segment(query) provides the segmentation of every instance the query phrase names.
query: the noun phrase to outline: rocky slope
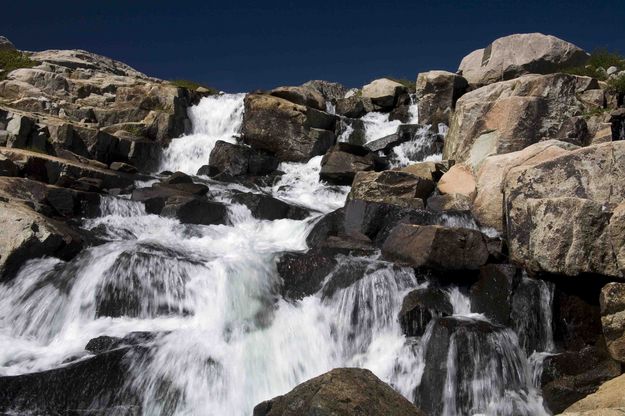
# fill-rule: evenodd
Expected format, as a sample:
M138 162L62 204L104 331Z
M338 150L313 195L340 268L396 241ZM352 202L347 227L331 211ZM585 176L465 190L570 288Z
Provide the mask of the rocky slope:
M0 287L18 287L30 260L45 256L76 264L87 248L138 237L101 227L84 227L85 220L101 216L109 199L139 202L147 214L166 218L193 237L202 233L195 226L233 226L232 205L245 206L255 219L301 221L316 215L306 239L307 249L282 253L265 268L278 280L265 300L266 308L249 321L268 328L279 296L293 305L305 298L328 299L363 282L372 269L426 276L430 286L408 288L389 320L399 325L402 339L423 355L420 373L420 384L406 387L395 379L386 380L406 399L366 370L336 369L301 384L289 393L258 404L253 415L431 415L479 411L497 414L542 414L527 404L540 405L540 411L573 415L616 414L625 407L618 395L625 359L625 151L623 95L596 78L559 72L585 63L589 55L576 46L552 36L527 34L504 37L462 59L458 73L430 71L417 75L413 93L401 83L383 77L355 91L323 80L246 94L238 135L217 141L198 172L158 172L164 150L191 138L174 139L192 131L188 112L208 91L186 89L146 76L124 64L84 51L19 52L3 37L0 49L24 57L30 64L2 72L0 84L0 274ZM128 382L136 368L148 364L162 334L132 332L124 337L101 336L89 343L80 360L70 358L57 368L17 375L0 372L0 411L85 412L96 407L109 415L142 412L142 389ZM132 274L129 293L112 283L99 291L94 314L105 319L194 313L139 297L151 291L133 292L165 272L150 263L151 256L200 265L204 253L158 248L152 240L137 256L124 252L125 263L113 275L138 263L148 264L148 275ZM315 180L328 188L351 186L343 207L321 217L321 197L306 206L284 197L289 166L302 170L321 155ZM503 398L510 391L530 399L489 411L469 387L475 375L495 382L478 397ZM184 394L159 380L165 409L161 414L175 414ZM359 312L373 306L366 303L351 312L350 343L377 322L361 322ZM391 134L370 138L372 114L396 124ZM542 371L529 375L528 355L541 351ZM454 289L466 295L469 309L459 311ZM59 269L45 277L56 287L64 286ZM341 263L365 256L374 263ZM418 123L410 114L413 99L418 110ZM449 394L450 373L459 380ZM166 291L169 284L158 281L157 291ZM70 394L82 384L81 394Z

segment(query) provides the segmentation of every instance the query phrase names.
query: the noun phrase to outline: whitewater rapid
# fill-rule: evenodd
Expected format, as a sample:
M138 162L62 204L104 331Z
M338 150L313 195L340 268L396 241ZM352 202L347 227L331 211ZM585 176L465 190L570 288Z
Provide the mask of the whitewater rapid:
M195 180L207 184L216 199L229 203L229 224L208 226L184 225L173 219L147 214L142 204L118 197L103 197L100 218L84 220L83 228L94 231L107 242L86 250L69 262L48 258L30 260L11 284L0 285L0 375L14 375L50 369L90 355L83 349L90 339L103 335L122 337L132 331L146 331L159 334L150 349L150 359L133 363L132 387L141 392L144 415L250 415L255 404L289 391L298 384L335 367L352 366L368 368L412 401L422 378L431 324L423 337L409 340L403 335L397 318L404 296L412 290L429 286L428 279L409 269L379 260L379 255L360 257L338 256L336 269L325 278L324 289L299 301L285 301L280 295L281 280L276 269L276 261L284 251L306 251L306 237L318 218L343 206L350 187L329 186L319 181L320 156L304 164L286 163L279 165L284 174L274 185L261 190L287 202L311 209L307 220L256 220L245 206L230 203L233 187L202 177ZM160 170L180 171L193 174L206 163L216 140L236 141L243 114L243 94L205 98L188 112L193 122L193 134L172 141L165 153ZM515 377L513 388L524 391L525 397L512 397L516 391L501 391L492 385L508 385L507 374L480 374L479 408L487 413L512 414L510 410L501 410L509 401L531 407L527 414L541 415L540 397L531 379L532 368L514 333L508 329L490 342L507 350L503 354L522 372ZM466 414L463 405L455 402L457 389L466 388L453 382L457 363L450 349L444 415ZM456 287L448 292L455 316L475 320L486 319L470 312L468 296ZM334 277L345 270L361 269L364 277L347 287L329 293L328 289ZM109 311L118 307L110 296L122 296L128 303L118 315ZM476 364L488 369L488 360L502 357L485 357Z

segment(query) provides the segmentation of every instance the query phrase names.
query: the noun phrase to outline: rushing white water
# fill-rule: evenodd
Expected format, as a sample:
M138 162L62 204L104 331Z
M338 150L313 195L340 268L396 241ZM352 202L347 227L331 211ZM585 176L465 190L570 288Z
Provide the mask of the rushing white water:
M189 108L188 114L193 126L192 134L173 140L164 152L160 170L180 171L190 174L195 174L201 166L208 164L210 154L215 144L219 140L234 143L241 127L243 112L243 101L245 94L225 94L202 98L198 105Z
M122 337L135 330L158 333L147 359L134 362L129 386L140 394L144 415L250 415L256 403L287 392L299 383L338 366L367 367L409 399L414 399L427 365L426 355L435 322L431 321L422 337L404 337L397 318L404 296L412 289L426 287L428 278L415 275L414 270L369 257L336 256L337 266L325 279L321 291L294 302L280 298L281 281L274 263L284 251L304 251L313 218L343 206L349 187L330 187L319 181L320 156L305 163L283 163L279 169L286 173L271 188L263 189L275 197L314 210L309 219L265 221L253 218L247 208L230 203L228 225L182 225L178 220L147 214L142 204L119 198L102 198L101 217L84 221L84 228L98 233L105 243L85 250L69 262L49 258L29 260L12 283L0 284L0 375L13 375L49 369L90 355L83 349L90 339L103 335ZM446 368L445 415L473 414L468 409L485 410L489 415L540 414L540 397L531 385L532 371L513 331L505 330L480 338L472 335L463 340L451 338ZM233 140L240 126L243 95L209 97L189 111L194 123L194 134L175 140L166 153L162 168L192 173L206 161L217 139ZM484 318L471 313L469 298L457 287L446 288L455 318L479 320ZM455 359L459 342L469 341L475 353L472 375ZM545 324L537 332L519 328L526 340L535 337L552 339L538 343L548 349L554 343ZM234 185L211 184L211 194L228 204ZM549 323L550 292L541 288L540 318ZM448 225L474 227L474 223L449 216ZM514 413L522 406L537 412Z
M365 128L365 138L367 142L387 136L396 133L398 128L402 123L398 120L389 121L389 113L369 112L360 119L364 122Z

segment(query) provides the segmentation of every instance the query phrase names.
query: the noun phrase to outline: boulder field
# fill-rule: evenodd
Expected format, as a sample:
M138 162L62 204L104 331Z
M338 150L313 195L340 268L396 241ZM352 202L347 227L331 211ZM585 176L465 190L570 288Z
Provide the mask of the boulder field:
M198 172L158 172L163 152L174 139L193 131L187 110L214 92L202 87L190 89L144 75L123 63L82 50L18 51L7 39L0 37L0 50L26 55L32 64L0 74L0 284L13 284L29 260L47 256L69 262L88 249L102 244L106 230L80 226L98 215L109 200L135 201L148 214L166 218L192 235L192 226L229 227L233 222L232 206L245 207L253 218L265 221L307 221L306 249L284 252L267 267L276 275L270 303L281 299L290 305L316 294L323 301L362 280L366 270L389 266L393 272L419 271L434 283L405 292L393 318L408 342L427 337L432 347L423 351L422 383L410 389L411 398L402 396L397 385L385 383L366 369L336 368L304 382L288 392L255 405L253 416L437 415L443 412L447 375L456 370L448 358L454 352L459 362L471 362L456 374L468 386L472 375L484 372L487 356L504 363L493 371L504 380L517 363L499 349L478 344L485 338L526 358L536 351L549 351L530 389L521 377L500 386L542 396L543 404L552 414L599 416L625 413L625 191L625 108L622 96L594 77L572 75L568 69L585 65L590 55L570 42L538 33L508 35L462 58L457 72L435 70L419 73L410 85L388 78L376 79L356 90L320 80L245 94L240 132L217 141ZM123 357L141 360L151 349L154 333L146 337L99 337L92 341L81 358L59 368L24 375L0 375L0 413L11 411L83 414L85 403L97 403L103 411L138 411L141 392L130 390L125 382L132 363ZM319 160L315 181L346 193L344 206L322 217L315 207L278 197L286 169ZM110 299L99 299L97 315L108 319L138 316L140 298L129 309L112 285ZM394 133L368 141L363 116L376 112L399 124ZM450 281L471 300L466 313L481 314L479 319L461 319L450 300ZM550 345L541 344L545 329L537 325L546 290ZM412 100L418 109L418 120L408 116ZM70 392L84 381L89 385L75 397ZM459 415L477 403L457 403ZM341 266L345 257L365 262Z

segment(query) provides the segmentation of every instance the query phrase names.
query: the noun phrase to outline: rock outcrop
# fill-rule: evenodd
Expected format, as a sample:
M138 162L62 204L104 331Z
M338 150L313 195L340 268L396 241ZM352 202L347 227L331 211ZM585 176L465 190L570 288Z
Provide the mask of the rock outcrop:
M405 398L381 381L369 370L352 368L337 368L327 373L304 382L288 393L259 404L254 409L253 416L294 416L305 415L328 416L350 416L354 415L369 416L387 415L392 416L418 416L424 414Z
M403 85L387 78L382 78L373 81L362 88L362 97L370 99L375 106L381 109L390 109L397 105L402 98L405 100L407 93L407 88Z
M418 101L419 124L430 124L436 126L440 123L449 124L456 102L466 90L468 86L467 81L462 77L456 74L445 71L428 71L418 75L416 83L416 97Z
M374 170L376 166L376 157L370 150L364 147L352 145L345 143L338 143L325 154L321 162L320 178L329 183L340 185L351 185L357 172L368 171Z
M451 228L435 225L427 226L400 224L393 229L384 243L382 251L385 258L409 265L417 268L424 267L443 270L477 269L488 261L488 250L484 236L479 231L463 228Z
M572 117L582 114L588 107L577 97L586 91L600 89L597 80L591 78L562 74L550 75L526 75L516 79L488 85L465 94L458 101L445 142L442 158L468 163L476 170L487 156L518 151L542 140L553 139L565 140L577 145L589 144L581 137L571 137L559 135L563 125Z
M434 182L430 180L408 173L399 171L384 171L380 172L357 172L354 178L351 191L348 196L348 200L358 200L381 203L392 204L408 208L424 208L423 200L428 197L434 189Z
M555 37L538 33L530 33L528 34L515 34L497 39L485 48L476 50L462 59L459 69L462 75L470 84L483 85L514 78L527 74L546 74L558 72L566 68L581 66L588 60L589 55L577 46Z
M334 132L336 117L325 112L288 101L282 98L260 94L248 94L245 99L245 110L242 127L242 135L244 142L255 148L273 153L281 161L305 161L315 156L323 154L334 144L335 138Z
M574 150L531 166L514 168L508 174L504 189L507 234L511 260L535 272L545 272L576 276L581 273L594 273L617 277L623 276L623 242L622 238L624 222L620 213L622 208L617 207L625 197L625 188L619 180L625 168L625 142L613 142Z

